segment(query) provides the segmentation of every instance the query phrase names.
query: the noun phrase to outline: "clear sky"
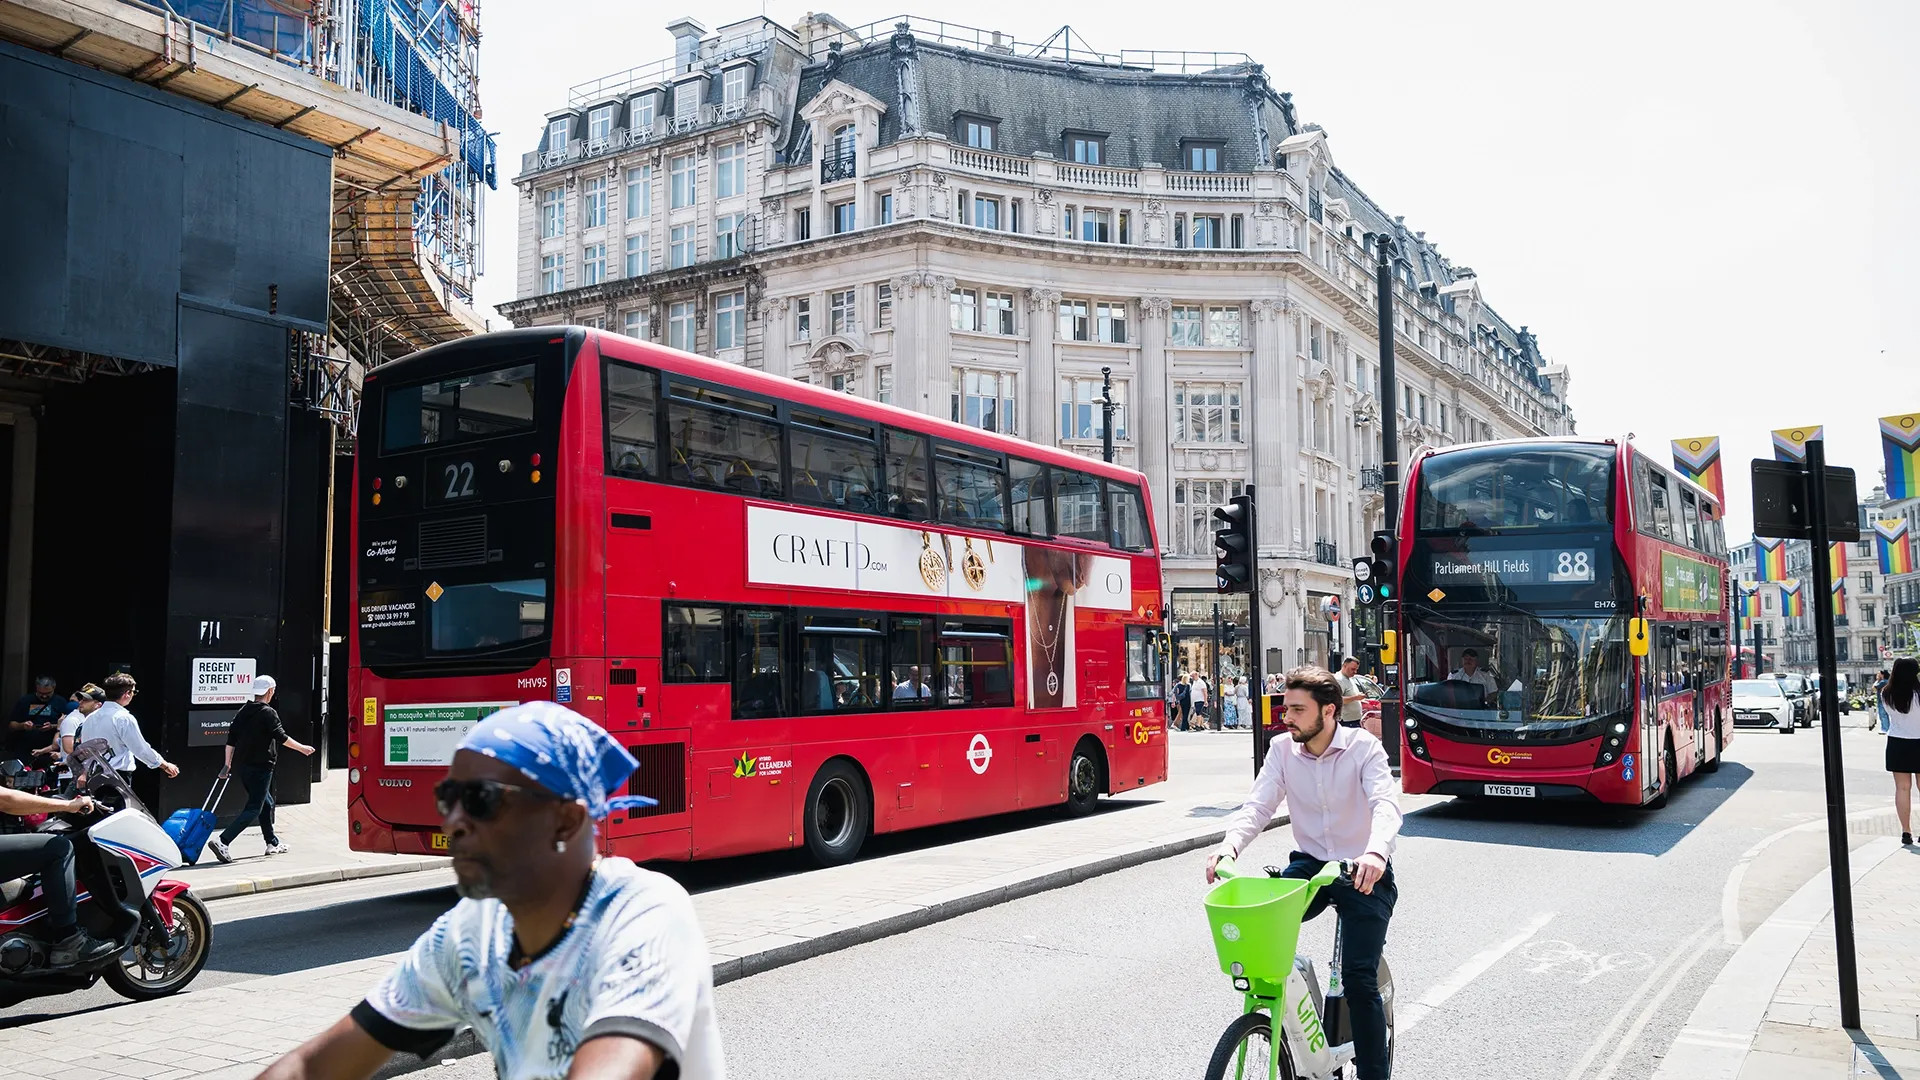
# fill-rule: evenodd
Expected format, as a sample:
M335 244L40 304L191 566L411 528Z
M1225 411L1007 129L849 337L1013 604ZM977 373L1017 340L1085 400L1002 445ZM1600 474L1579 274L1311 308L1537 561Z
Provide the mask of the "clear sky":
M1306 121L1326 128L1336 162L1381 205L1428 235L1455 264L1474 267L1488 301L1511 322L1531 326L1549 358L1571 368L1571 402L1583 434L1626 436L1665 461L1670 438L1722 435L1733 541L1746 536L1748 460L1770 454L1770 429L1824 423L1830 461L1857 469L1863 496L1879 479L1877 416L1920 410L1920 347L1911 328L1920 296L1920 72L1910 53L1920 38L1920 5L1910 0L1620 1L1587 5L1487 0L1214 6L1187 19L1164 5L1058 0L1043 14L1027 3L975 0L963 13L859 0L727 3L709 6L604 0L495 0L483 7L482 90L486 126L500 138L502 190L490 194L481 310L513 297L518 190L507 182L572 84L672 55L666 23L689 14L710 28L761 13L788 25L818 9L854 26L906 13L952 19L1038 42L1067 22L1095 49L1237 50L1251 54Z

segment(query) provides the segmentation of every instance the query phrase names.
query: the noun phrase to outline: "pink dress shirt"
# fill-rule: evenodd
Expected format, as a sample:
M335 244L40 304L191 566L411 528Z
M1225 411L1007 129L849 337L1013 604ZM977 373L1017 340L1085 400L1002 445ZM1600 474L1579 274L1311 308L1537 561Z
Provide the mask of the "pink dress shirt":
M1276 734L1247 801L1230 817L1218 854L1237 858L1246 845L1263 831L1285 800L1290 812L1297 850L1322 860L1352 860L1370 852L1391 859L1403 819L1391 770L1381 741L1361 728L1337 727L1326 752L1315 758L1283 731Z

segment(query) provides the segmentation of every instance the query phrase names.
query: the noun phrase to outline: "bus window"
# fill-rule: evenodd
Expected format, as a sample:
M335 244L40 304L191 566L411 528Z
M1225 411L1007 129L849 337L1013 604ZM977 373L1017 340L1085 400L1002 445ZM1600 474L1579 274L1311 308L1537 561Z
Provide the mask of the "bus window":
M872 425L796 409L790 415L790 489L792 501L860 513L875 513L879 507L879 451Z
M928 478L927 440L919 434L889 429L885 434L885 459L888 515L916 521L927 521L930 516L930 498Z
M536 365L529 363L486 372L450 377L423 384L388 388L384 397L383 454L423 446L474 440L535 429L534 404Z
M1094 476L1076 471L1056 468L1052 472L1054 517L1057 535L1103 542L1109 540L1104 525L1104 509L1101 503L1100 480Z
M1666 540L1675 539L1672 509L1670 505L1668 484L1665 474L1654 469L1650 474L1649 496L1652 514L1653 535Z
M657 413L658 376L654 371L608 360L605 370L606 471L611 474L636 479L650 479L656 475Z
M939 494L939 519L943 522L962 526L998 530L1005 529L1007 520L1008 478L999 455L953 444L941 443L934 447L935 478Z
M1108 480L1106 486L1110 525L1112 532L1110 543L1116 549L1136 552L1146 550L1150 543L1140 491L1136 486Z
M1702 545L1698 522L1698 509L1693 491L1682 488L1680 492L1680 517L1686 545L1696 550L1701 550Z
M750 395L674 381L668 400L669 477L678 483L770 498L781 495L781 429L773 402Z
M1427 531L1499 531L1545 527L1601 527L1611 521L1610 494L1615 452L1611 448L1580 445L1521 450L1495 445L1438 453L1423 460L1417 508L1419 529Z
M890 619L889 633L890 693L889 703L891 708L919 708L936 704L932 689L935 666L935 646L934 619L930 616L893 615Z
M1636 455L1634 459L1634 474L1633 493L1634 515L1637 527L1640 531L1649 535L1654 535L1654 528L1650 496L1651 467Z
M733 715L737 718L780 717L788 714L788 694L784 653L788 613L783 609L735 609L733 627Z
M664 666L663 675L666 682L713 682L726 680L725 613L722 607L666 604L665 609Z
M1155 631L1148 627L1128 627L1126 640L1127 656L1127 699L1157 700L1164 696L1164 687L1161 654L1156 646Z
M872 710L880 707L884 638L879 617L844 613L805 614L801 624L800 712L815 714Z
M1011 626L1008 620L971 619L967 620L945 620L941 623L939 642L939 677L936 691L942 703L952 706L1007 706L1013 704Z
M1016 458L1010 460L1009 467L1012 513L1011 531L1017 534L1038 537L1050 537L1048 486L1048 469L1044 466Z

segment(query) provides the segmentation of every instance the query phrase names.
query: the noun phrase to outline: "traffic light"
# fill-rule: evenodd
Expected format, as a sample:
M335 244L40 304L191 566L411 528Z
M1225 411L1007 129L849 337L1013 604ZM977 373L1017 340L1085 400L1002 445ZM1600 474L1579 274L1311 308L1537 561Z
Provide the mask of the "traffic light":
M1372 585L1373 601L1379 604L1384 604L1398 599L1397 588L1398 559L1393 534L1386 532L1376 532L1371 539L1371 557L1368 574L1368 583Z
M1217 524L1215 534L1217 588L1220 593L1251 592L1256 575L1253 541L1251 533L1252 504L1249 496L1239 495L1232 498L1228 505L1216 507L1213 514Z
M1221 643L1223 647L1231 648L1237 643L1238 635L1237 627L1231 623L1224 623L1221 627Z

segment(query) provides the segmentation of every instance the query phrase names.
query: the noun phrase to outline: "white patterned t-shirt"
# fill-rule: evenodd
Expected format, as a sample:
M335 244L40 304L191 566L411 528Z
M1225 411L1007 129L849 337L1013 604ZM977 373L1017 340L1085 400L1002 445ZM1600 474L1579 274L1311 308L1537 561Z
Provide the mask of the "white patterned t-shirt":
M600 859L574 925L548 951L517 972L507 963L514 946L511 917L499 900L464 900L441 916L351 1015L359 1026L388 1049L429 1056L463 1025L470 1026L491 1052L500 1080L564 1080L579 1044L602 1035L631 1035L659 1047L667 1060L657 1080L724 1080L724 1067L714 1010L711 961L688 894L673 880L621 858Z

